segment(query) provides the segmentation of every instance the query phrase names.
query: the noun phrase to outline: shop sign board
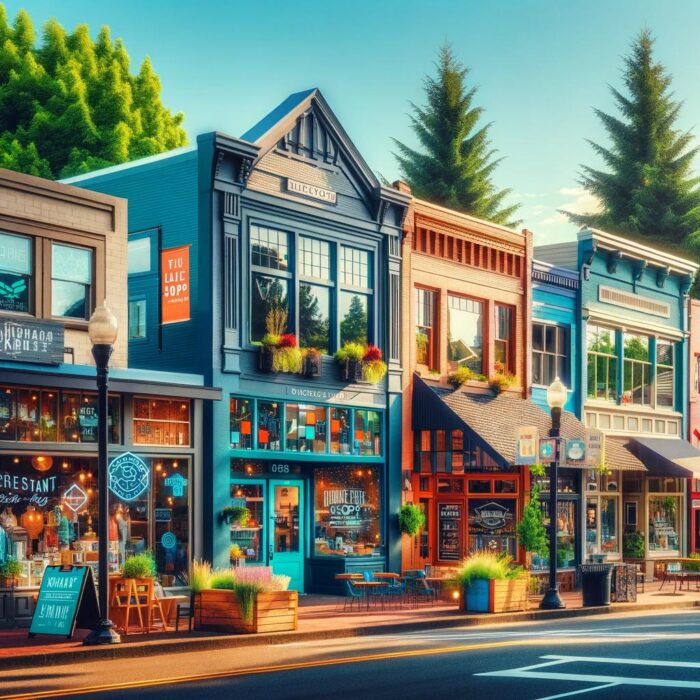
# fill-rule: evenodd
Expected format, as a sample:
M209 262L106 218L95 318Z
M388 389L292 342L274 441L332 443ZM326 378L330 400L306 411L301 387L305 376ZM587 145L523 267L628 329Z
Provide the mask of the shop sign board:
M172 509L168 508L154 508L154 518L155 522L172 522Z
M586 454L586 464L589 466L596 467L603 461L602 457L604 448L604 434L601 430L594 428L586 428L586 444L585 448Z
M29 632L30 637L41 634L72 637L76 626L82 628L93 628L99 621L98 605L95 586L91 566L56 565L47 567L44 572Z
M333 528L340 528L357 529L366 523L363 516L366 499L366 493L364 489L345 488L347 489L328 489L323 491L323 500L324 508L327 508L330 516L329 526Z
M18 320L5 320L0 323L0 360L57 365L64 361L64 327L59 323L24 319Z
M586 449L586 441L583 439L569 439L565 441L565 458L564 462L571 467L580 467L585 465Z
M456 503L441 503L438 507L438 521L439 537L438 558L443 561L459 561L461 557L462 504Z
M300 195L331 204L337 204L337 192L326 189L307 183L288 178L287 181L287 191L291 193Z
M142 459L129 451L120 455L111 461L108 468L108 477L109 489L119 498L124 501L133 501L149 487L150 475L150 469Z
M161 255L161 292L162 302L161 315L163 324L177 323L190 320L190 267L189 254L190 244L173 248L163 249Z
M499 531L513 532L514 524L514 516L515 500L498 499L485 502L476 500L469 500L469 534L487 534Z
M58 487L57 476L36 476L36 472L29 474L6 472L0 472L0 505L10 505L24 503L41 507L46 506L50 497L54 495Z
M175 473L165 478L164 484L171 488L172 497L183 497L189 480L179 473Z
M539 444L539 458L542 463L551 463L556 460L557 446L557 438L547 438L545 439L540 439Z
M313 465L308 463L291 461L286 459L256 460L251 460L236 458L231 460L231 468L233 472L248 476L256 476L260 475L267 476L280 476L299 475L310 472Z
M517 428L516 456L515 461L515 465L531 465L536 463L538 457L537 450L539 435L537 428L533 426L527 426Z

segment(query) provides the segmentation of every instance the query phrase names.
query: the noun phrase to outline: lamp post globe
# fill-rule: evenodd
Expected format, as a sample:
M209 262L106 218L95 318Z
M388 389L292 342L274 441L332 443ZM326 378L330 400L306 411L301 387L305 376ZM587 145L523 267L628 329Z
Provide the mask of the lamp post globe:
M567 389L558 376L547 389L547 402L550 409L552 421L550 437L555 439L557 443L549 471L549 518L550 522L549 563L549 587L540 604L541 609L560 609L565 607L565 603L560 599L557 580L557 527L558 505L558 476L559 444L562 409L566 402L568 394Z
M95 360L98 397L98 562L99 621L84 640L85 645L118 644L121 640L109 618L109 610L108 587L109 583L108 560L109 503L108 490L108 364L118 332L118 322L105 301L97 307L89 319L88 333L92 346L92 353Z

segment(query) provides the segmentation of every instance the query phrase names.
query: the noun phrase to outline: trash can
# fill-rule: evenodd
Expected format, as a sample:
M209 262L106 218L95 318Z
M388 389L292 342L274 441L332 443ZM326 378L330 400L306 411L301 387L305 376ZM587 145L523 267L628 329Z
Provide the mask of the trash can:
M609 564L583 564L579 567L582 579L583 607L610 605L611 601L611 577L613 565Z

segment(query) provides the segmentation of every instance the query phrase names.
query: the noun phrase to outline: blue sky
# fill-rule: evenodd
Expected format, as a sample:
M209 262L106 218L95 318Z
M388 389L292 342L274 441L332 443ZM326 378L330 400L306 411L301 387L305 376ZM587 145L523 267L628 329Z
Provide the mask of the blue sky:
M513 188L513 200L522 203L521 215L540 243L571 239L576 230L556 213L559 207L587 210L592 204L576 183L580 163L597 164L586 138L606 141L592 107L613 110L608 84L620 86L621 59L635 34L646 25L657 36L657 56L673 74L675 95L684 102L679 126L697 131L700 108L700 46L696 36L700 21L700 1L676 0L672 3L647 0L534 0L530 1L436 0L339 0L251 1L73 0L63 3L48 0L4 3L11 18L21 8L28 9L38 28L48 17L56 17L68 30L87 22L94 37L102 23L111 26L113 37L123 37L135 70L145 55L150 55L162 81L164 101L172 110L185 112L189 137L212 129L240 135L289 93L315 86L319 87L372 168L391 180L399 175L392 153L391 136L414 143L407 119L408 99L421 103L423 76L432 71L437 48L448 39L459 57L471 70L471 80L480 87L475 101L486 109L486 119L492 122L492 143L505 159L494 175L498 186Z

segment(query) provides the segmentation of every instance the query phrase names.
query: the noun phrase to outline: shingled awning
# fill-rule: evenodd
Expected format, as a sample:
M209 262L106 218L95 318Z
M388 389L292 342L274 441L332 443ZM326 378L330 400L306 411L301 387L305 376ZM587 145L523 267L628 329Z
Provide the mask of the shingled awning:
M688 442L679 438L635 437L630 440L630 449L645 465L650 475L655 476L683 478L700 478L700 451Z

